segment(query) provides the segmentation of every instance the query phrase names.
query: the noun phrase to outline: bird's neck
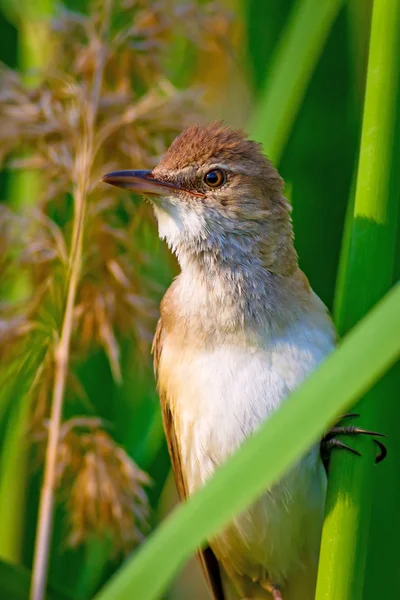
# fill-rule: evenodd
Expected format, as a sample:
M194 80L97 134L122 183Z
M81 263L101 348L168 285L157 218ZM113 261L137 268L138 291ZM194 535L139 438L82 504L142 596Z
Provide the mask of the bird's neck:
M250 275L252 279L257 278L264 282L266 272L279 275L289 275L297 269L298 262L293 243L293 233L291 221L288 217L270 227L264 221L258 222L237 224L229 230L230 221L224 223L224 232L215 231L209 226L206 236L183 236L175 244L168 243L177 256L178 260L183 271L188 268L197 270L201 276L208 277L210 273L220 276L227 275L229 279L237 276L244 278Z
M289 272L283 273L271 271L265 261L262 250L263 246L259 240L242 236L229 240L225 237L220 246L204 244L203 248L189 249L180 248L178 256L182 271L168 292L162 305L163 317L178 328L182 327L194 338L207 338L211 339L235 337L240 332L256 332L267 329L280 330L295 319L309 301L311 294L307 280L298 269L296 260ZM293 248L292 256L296 256Z
M239 296L245 296L249 297L263 292L270 275L259 250L258 241L252 237L228 235L220 239L216 242L209 239L198 242L195 247L185 246L179 249L177 253L182 272L181 279L188 279L212 293L218 288L224 297Z

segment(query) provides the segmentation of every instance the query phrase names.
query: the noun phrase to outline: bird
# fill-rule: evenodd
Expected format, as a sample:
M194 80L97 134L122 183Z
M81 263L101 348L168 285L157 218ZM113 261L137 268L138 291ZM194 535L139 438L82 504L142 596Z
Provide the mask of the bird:
M176 137L153 171L130 170L110 172L103 177L104 182L145 196L150 200L158 225L158 231L178 260L180 271L163 297L153 345L154 363L166 437L179 495L184 500L202 486L225 461L278 409L288 396L334 349L337 336L326 306L313 291L306 276L299 267L294 241L290 204L283 194L284 182L259 145L245 134L218 121L205 125L195 124ZM295 465L197 553L214 600L310 600L314 598L327 483L326 462L318 442L296 461ZM325 440L325 458L334 447L356 451L335 437L337 433L380 435L354 426L338 427L331 428ZM275 460L273 455L259 458L266 462Z

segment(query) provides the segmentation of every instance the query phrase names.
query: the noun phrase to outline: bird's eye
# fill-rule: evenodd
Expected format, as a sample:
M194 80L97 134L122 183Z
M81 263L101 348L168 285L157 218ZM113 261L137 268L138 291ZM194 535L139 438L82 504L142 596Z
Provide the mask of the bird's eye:
M204 178L205 183L210 187L215 188L219 187L225 183L226 179L226 175L224 171L220 169L213 169L206 173L206 174Z

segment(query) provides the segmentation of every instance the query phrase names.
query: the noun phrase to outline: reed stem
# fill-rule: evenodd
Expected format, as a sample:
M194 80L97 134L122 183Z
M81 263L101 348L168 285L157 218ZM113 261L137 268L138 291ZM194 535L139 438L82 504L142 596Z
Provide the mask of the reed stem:
M375 0L373 9L364 114L355 201L346 266L336 303L336 318L339 335L344 334L357 323L386 292L393 282L399 194L392 187L397 158L394 153L400 67L400 0ZM371 505L374 486L374 446L366 440L356 440L356 447L363 455L362 459L340 453L332 454L330 469L325 522L323 532L316 600L362 600L364 596L363 587L369 532ZM357 424L366 428L376 428L381 421L380 414L383 401L388 407L390 395L397 392L388 386L386 380L382 380L364 398L355 411L362 415Z
M105 60L105 52L100 50L88 102L83 102L82 109L83 132L81 144L75 159L74 210L73 228L69 260L69 272L65 310L60 337L54 352L55 371L52 394L51 413L49 423L49 430L45 461L44 476L39 507L39 511L30 596L30 600L44 600L52 529L58 447L62 417L63 403L65 395L69 364L71 340L73 329L74 310L81 270L83 245L83 236L86 205L90 182L91 169L94 156L94 131ZM104 15L101 35L105 36L109 26L111 7L111 0L104 3Z

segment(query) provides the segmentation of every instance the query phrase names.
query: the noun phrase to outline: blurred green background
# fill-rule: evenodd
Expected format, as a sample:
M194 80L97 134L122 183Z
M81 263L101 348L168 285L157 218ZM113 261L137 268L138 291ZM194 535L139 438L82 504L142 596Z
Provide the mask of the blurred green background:
M352 196L361 126L371 8L370 0L320 1L328 7L325 15L312 10L319 2L285 0L221 0L220 8L228 13L229 27L219 40L204 51L185 52L185 35L178 28L164 57L166 74L179 89L201 84L206 91L201 120L223 119L229 124L242 127L264 142L286 183L288 195L292 204L296 246L302 267L315 291L332 311L347 207ZM149 491L152 527L167 513L176 501L162 429L149 351L147 360L140 357L133 342L125 341L122 346L123 385L115 385L104 353L100 350L92 353L79 367L79 378L95 406L95 413L113 424L112 434L154 482ZM19 415L8 414L8 420L1 415L0 541L0 557L9 562L31 568L41 473L31 467L24 451ZM388 460L379 468L366 570L365 599L397 597L400 592L400 566L398 558L400 488L397 463L400 446L396 420L383 418L375 427L390 434ZM109 542L90 540L75 550L65 546L65 509L61 504L56 511L49 579L56 589L65 589L69 597L83 600L92 596L121 563L122 558L110 557ZM44 58L38 23L57 12L59 6L51 1L1 0L0 5L0 59L9 66L25 72L40 66ZM258 132L255 118L272 81L276 81L276 61L287 40L288 24L307 5L299 27L299 48L310 46L308 56L297 55L306 64L300 90L291 88L291 77L297 77L297 56L286 67L286 85L281 86L281 94L293 94L293 115L285 117L288 129L278 143L267 136L275 127L273 111ZM155 228L147 219L138 231L137 244L152 256L146 273L159 284L154 296L158 301L176 271L176 266L158 241ZM35 203L34 182L21 180L21 176L5 171L0 178L0 200L15 205ZM207 593L194 560L174 584L168 599L205 598ZM20 575L14 598L26 598L25 573ZM3 567L0 573L0 595L12 579L12 574ZM65 4L73 10L87 11L87 0L71 0ZM397 365L388 376L399 387L399 369ZM287 104L288 97L277 97L278 104ZM201 11L211 3L198 0ZM400 272L400 250L397 254L397 276ZM314 29L321 32L311 44ZM309 15L318 15L314 24Z

